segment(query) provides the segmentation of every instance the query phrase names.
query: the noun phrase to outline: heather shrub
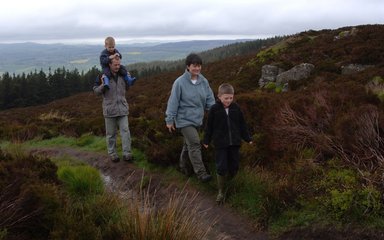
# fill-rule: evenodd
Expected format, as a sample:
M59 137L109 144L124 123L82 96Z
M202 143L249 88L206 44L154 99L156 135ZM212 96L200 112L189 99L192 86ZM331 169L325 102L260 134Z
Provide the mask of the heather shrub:
M383 140L382 131L379 124L380 120L380 116L377 106L366 105L357 108L349 113L343 115L338 119L335 130L336 139L332 144L335 151L341 159L355 167L360 171L367 171L373 173L377 171L383 172L382 168L377 168L381 166L384 153L383 146ZM378 179L370 179L375 183ZM342 139L342 141L335 141L338 139Z
M318 73L324 72L328 72L338 74L340 74L341 70L339 66L338 66L336 61L331 59L326 59L320 63L316 65L316 67L314 71Z
M265 151L266 147L265 145L266 139L265 135L264 135L260 133L258 135L257 133L252 136L253 141L252 145L246 143L242 144L240 151L241 155L241 164L248 167L254 167L258 165L268 165L267 158L267 152Z
M167 139L170 137L164 134L166 130L165 126L163 122L159 120L149 119L145 117L139 117L135 118L130 118L129 120L131 135L135 137L135 144L138 148L145 149L153 144L151 143L158 144L162 144L163 139Z
M166 165L175 164L178 162L180 154L183 144L183 139L182 137L174 134L172 138L166 138L161 142L156 143L152 143L148 146L147 147L145 153L147 157L149 162L161 165L166 166Z
M374 46L370 45L372 46L355 46L353 49L351 54L354 56L354 62L365 65L369 65L376 64L383 61L383 54L380 52L382 51L380 47Z
M2 132L0 137L3 139L7 139L11 140L15 142L23 142L37 137L44 138L50 137L53 135L51 131L45 126L38 126L38 123L28 123L30 124L21 125L11 124L7 124L2 128Z
M47 239L50 229L54 224L56 217L56 211L60 208L61 198L56 172L57 168L52 162L44 158L38 158L31 155L24 155L19 154L15 155L10 154L0 151L0 174L2 177L0 180L0 213L2 221L0 221L0 228L3 235L15 237L21 239Z

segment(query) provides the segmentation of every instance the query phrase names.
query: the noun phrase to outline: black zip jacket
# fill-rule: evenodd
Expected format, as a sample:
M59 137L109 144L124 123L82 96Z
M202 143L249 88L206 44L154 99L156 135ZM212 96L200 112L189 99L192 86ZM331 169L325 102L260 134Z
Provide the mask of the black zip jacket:
M234 102L229 106L227 114L222 103L218 100L211 108L208 113L208 117L204 135L203 143L208 145L212 139L215 148L225 148L229 146L240 146L242 140L248 142L252 141L251 137L248 131L246 123L242 112L239 106Z

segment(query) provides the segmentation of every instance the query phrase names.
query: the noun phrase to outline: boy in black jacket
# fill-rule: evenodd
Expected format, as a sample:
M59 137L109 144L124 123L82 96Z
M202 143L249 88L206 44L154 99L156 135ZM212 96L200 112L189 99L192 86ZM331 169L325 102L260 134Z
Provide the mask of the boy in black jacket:
M233 102L234 93L234 89L229 83L220 84L218 91L218 100L211 108L208 114L208 118L205 130L203 144L205 148L207 148L212 139L215 150L215 157L217 174L218 188L218 194L216 200L218 203L222 203L225 197L223 192L226 176L233 178L236 174L239 168L239 151L242 139L252 145L252 140L247 128L247 126L242 112L239 106Z

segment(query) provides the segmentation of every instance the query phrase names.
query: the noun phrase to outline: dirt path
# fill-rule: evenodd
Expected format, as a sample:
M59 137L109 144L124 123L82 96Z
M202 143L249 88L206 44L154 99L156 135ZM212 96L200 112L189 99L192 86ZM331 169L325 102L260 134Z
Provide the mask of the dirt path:
M182 190L179 183L165 182L165 178L158 174L152 174L144 173L144 174L151 179L151 187L150 191L156 191L156 201L166 201L173 194L178 191L181 191L189 196L196 196L195 200L198 205L198 209L201 213L201 221L205 222L207 227L213 226L205 240L261 240L268 239L265 233L256 231L252 225L250 220L245 217L240 215L225 205L218 206L215 201L214 196L211 196L206 193L198 191L186 183ZM99 170L104 176L110 186L118 188L121 191L132 192L133 195L142 178L144 171L133 164L124 162L113 163L107 160L107 155L97 153L82 151L70 148L44 148L31 151L35 154L41 154L47 156L70 156L86 162Z

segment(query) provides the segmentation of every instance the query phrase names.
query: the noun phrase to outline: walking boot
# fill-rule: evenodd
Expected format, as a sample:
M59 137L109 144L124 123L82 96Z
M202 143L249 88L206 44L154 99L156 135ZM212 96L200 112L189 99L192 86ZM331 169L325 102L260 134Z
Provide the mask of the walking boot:
M219 204L222 204L223 203L225 198L224 193L225 177L226 176L222 176L218 174L217 173L218 190L218 194L216 198L216 202Z
M197 178L199 179L199 180L204 183L209 182L212 178L212 176L206 173L201 176Z

